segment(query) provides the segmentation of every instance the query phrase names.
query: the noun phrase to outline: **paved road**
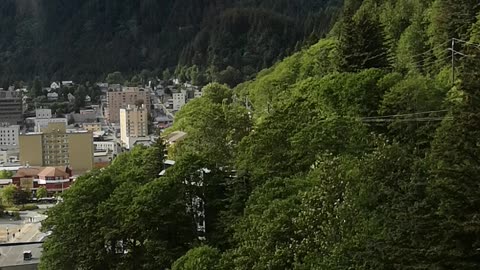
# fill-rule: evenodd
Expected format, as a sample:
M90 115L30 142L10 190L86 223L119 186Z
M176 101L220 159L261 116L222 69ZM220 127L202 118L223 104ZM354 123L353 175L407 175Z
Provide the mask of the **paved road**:
M32 245L13 246L7 247L0 247L0 267L25 264L37 264L40 260L41 254L43 249L41 244L34 244ZM24 261L23 254L24 251L32 251L32 260Z
M172 117L170 118L175 119L175 116L168 110L164 104L160 102L161 103L159 103L161 107L166 115Z
M30 242L39 241L43 235L40 231L41 227L41 223L47 216L38 213L33 211L24 211L21 216L24 223L20 229L20 233L18 233L18 229L15 231L11 232L8 242L12 243L21 242ZM15 237L13 237L13 233L15 233Z
M2 228L1 232L6 234L6 226L9 230L8 239L7 243L12 243L33 242L42 241L47 234L40 232L41 222L47 217L34 211L26 211L21 213L21 221L2 220L0 226ZM0 267L22 264L35 264L39 262L41 256L42 248L42 244L35 244L33 245L26 245L16 246L0 247ZM23 252L28 250L32 252L33 259L28 261L23 261ZM19 228L21 232L17 232ZM14 233L16 237L12 237Z

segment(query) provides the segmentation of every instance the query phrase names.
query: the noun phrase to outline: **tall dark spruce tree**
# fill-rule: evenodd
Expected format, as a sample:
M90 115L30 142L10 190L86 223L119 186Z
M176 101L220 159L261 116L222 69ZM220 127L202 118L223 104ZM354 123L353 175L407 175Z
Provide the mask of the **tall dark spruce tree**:
M430 156L431 176L429 188L430 192L430 199L433 204L439 226L432 238L432 260L439 269L478 269L480 265L480 191L479 187L480 179L480 89L480 51L475 47L470 47L464 52L472 57L464 58L456 87L462 95L462 100L451 108L449 115L443 122L436 135Z

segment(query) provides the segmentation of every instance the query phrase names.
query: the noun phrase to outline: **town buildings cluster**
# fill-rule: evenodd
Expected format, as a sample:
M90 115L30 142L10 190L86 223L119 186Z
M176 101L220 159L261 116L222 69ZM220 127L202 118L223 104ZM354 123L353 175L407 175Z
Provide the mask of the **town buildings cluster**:
M30 90L25 88L4 90L0 88L0 171L8 171L12 173L11 179L0 179L0 187L11 184L35 193L38 188L44 186L50 194L68 189L77 177L95 168L107 167L121 152L130 150L137 145L151 145L159 136L158 130L163 130L173 123L174 115L191 99L201 97L202 93L197 87L187 83L181 84L176 79L168 83L162 82L156 86L128 87L118 84L96 83L101 92L99 100L95 105L89 95L85 96L85 106L78 110L65 113L58 113L53 108L58 100L62 88L76 87L73 81L54 82L48 87L43 89L45 95L40 105L31 99ZM64 101L73 103L77 97L69 93Z

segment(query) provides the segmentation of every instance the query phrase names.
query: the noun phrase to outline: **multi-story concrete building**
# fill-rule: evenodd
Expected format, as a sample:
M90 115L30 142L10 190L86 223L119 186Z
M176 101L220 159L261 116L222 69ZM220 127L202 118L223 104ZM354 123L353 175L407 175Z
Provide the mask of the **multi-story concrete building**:
M174 93L173 96L173 109L174 111L178 111L185 105L186 101L186 97L185 93Z
M122 143L127 147L125 148L130 148L130 141L131 139L144 137L148 135L148 114L147 110L144 105L142 107L132 106L128 105L127 108L120 110L120 127L121 139Z
M18 125L6 125L4 126L0 125L0 146L18 146L19 144L19 136L20 126Z
M42 129L42 132L28 133L19 137L20 153L20 162L22 165L39 166L70 166L75 173L83 173L92 169L93 165L94 148L93 143L93 134L86 131L67 131L65 123L49 123L47 128Z
M37 132L42 132L42 130L46 128L52 123L59 123L66 126L68 123L68 119L66 118L43 118L37 119L36 117L35 122L35 126L34 131Z
M94 148L95 152L108 152L113 154L111 155L117 155L119 151L119 148L117 143L113 141L95 141L94 144Z
M107 104L106 117L109 122L114 123L119 123L120 119L120 109L125 108L129 105L133 106L141 104L144 104L148 112L151 104L151 99L149 91L141 88L131 87L127 87L119 91L110 90L107 94Z
M52 118L52 113L51 109L36 109L35 111L36 115L35 119L48 119Z
M23 104L22 96L20 92L12 91L0 91L0 123L7 123L13 125L18 125L22 124L23 120L23 108L22 104Z

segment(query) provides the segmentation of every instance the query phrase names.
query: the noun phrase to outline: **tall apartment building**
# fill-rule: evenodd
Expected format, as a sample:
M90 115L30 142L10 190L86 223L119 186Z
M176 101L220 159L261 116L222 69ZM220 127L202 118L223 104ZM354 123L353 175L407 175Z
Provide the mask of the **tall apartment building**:
M0 123L7 123L13 125L18 125L22 124L23 120L23 105L22 96L20 92L12 91L0 91Z
M47 128L43 128L42 132L28 133L19 137L20 153L20 159L21 165L40 166L70 166L75 173L83 173L92 169L93 165L94 148L93 143L93 134L85 131L77 132L73 132L67 131L65 123L49 123Z
M18 148L19 142L19 136L20 126L18 125L3 125L5 126L0 125L0 146L17 146Z
M186 101L186 94L184 93L174 93L173 96L173 109L174 111L178 111L185 105Z
M141 88L133 87L126 87L119 91L110 90L107 94L107 105L106 116L107 120L113 123L118 123L120 120L120 109L127 108L128 105L134 106L143 103L148 111L150 107L151 103L151 99L149 91Z
M144 137L148 136L148 114L147 110L145 106L140 107L128 105L127 108L120 110L120 126L121 140L123 144L130 148L132 139Z

